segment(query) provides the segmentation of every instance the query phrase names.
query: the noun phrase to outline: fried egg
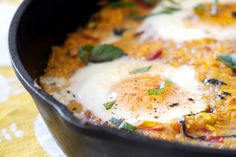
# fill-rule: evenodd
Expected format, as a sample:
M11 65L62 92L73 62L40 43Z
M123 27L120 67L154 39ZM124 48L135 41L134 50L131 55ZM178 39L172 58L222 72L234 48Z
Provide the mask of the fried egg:
M161 14L157 16L151 16L145 20L138 30L144 32L141 38L143 40L147 40L159 38L168 40L172 40L177 42L181 42L193 40L198 40L206 38L210 38L220 40L231 40L236 39L236 26L234 25L225 26L221 26L204 23L203 21L199 21L198 17L194 14L194 7L202 3L211 3L211 0L179 0L178 8L181 10L171 13L173 14ZM155 8L153 10L150 14L155 13L162 11L166 7L170 5L163 2ZM221 3L224 4L236 1L232 0L222 0Z
M70 91L76 97L76 101L82 104L84 108L93 112L93 114L100 118L104 121L108 121L112 117L124 119L128 122L134 124L144 120L148 120L162 122L169 122L176 118L180 118L184 115L201 111L205 108L206 104L202 100L203 95L206 93L202 87L202 83L196 79L196 74L193 68L186 66L186 65L176 68L157 60L153 61L140 60L132 59L128 57L123 57L112 62L96 63L92 63L85 67L77 70L73 76L69 80L69 86L53 94L57 99L66 104L72 99L71 96L66 96L66 91ZM162 93L158 95L151 95L147 92L151 89L160 89L161 84L168 79L171 83L169 87L166 87ZM143 67L151 67L148 71L136 74L132 73L132 70ZM108 110L102 105L110 101L115 101L114 107ZM63 84L61 80L57 80L58 84Z

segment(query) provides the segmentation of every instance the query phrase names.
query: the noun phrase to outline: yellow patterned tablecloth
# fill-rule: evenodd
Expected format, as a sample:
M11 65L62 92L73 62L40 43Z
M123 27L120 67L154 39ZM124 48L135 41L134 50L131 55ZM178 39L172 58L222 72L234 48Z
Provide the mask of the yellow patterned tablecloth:
M56 144L50 133L49 133L30 96L26 91L21 85L17 79L9 62L7 40L8 29L11 18L20 2L15 0L0 0L0 157L63 157L65 156Z

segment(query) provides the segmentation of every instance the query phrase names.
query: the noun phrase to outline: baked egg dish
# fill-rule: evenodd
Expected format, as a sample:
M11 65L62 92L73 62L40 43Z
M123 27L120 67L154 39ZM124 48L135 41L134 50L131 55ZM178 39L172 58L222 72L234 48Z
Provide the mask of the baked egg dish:
M53 46L45 73L39 78L39 83L42 88L65 106L77 117L86 122L98 125L106 125L119 129L137 133L151 138L219 148L236 148L236 72L236 2L232 0L131 0L112 1L102 0L97 3L101 8L99 12L95 13L85 27L79 27L76 32L70 33L62 46Z

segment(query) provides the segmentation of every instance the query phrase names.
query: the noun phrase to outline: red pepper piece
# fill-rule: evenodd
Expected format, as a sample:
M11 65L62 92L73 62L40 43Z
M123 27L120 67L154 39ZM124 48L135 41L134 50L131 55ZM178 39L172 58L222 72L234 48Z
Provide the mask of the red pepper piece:
M145 31L141 31L136 33L132 36L134 37L138 37L141 36L144 32Z
M95 42L99 42L99 38L91 36L92 35L86 34L82 34L82 36L84 39L91 40Z
M224 142L224 138L220 136L210 136L207 140L211 142L215 142L222 143Z
M163 124L162 124L158 122L149 121L145 121L141 123L138 127L139 129L144 130L149 130L152 131L150 130L155 131L163 131L164 129L164 128Z
M162 50L157 50L155 53L148 57L147 58L148 61L151 61L156 59L160 57L162 53Z
M146 9L149 9L153 7L154 6L156 6L154 5L158 2L156 1L152 3L148 3L144 1L146 0L135 0L136 3Z

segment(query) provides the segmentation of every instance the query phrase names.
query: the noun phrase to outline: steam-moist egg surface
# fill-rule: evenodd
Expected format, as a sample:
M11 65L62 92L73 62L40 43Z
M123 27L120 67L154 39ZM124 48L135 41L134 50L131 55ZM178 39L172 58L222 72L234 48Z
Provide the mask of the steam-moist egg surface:
M86 26L69 35L63 46L52 47L52 52L44 75L40 77L40 83L43 89L66 106L75 116L89 123L97 125L105 125L127 131L139 133L153 138L221 148L236 148L236 142L234 138L236 134L236 90L235 66L236 48L235 44L236 38L236 3L232 0L221 0L217 1L205 0L164 0L160 1L156 0L147 1L143 0L123 0L116 2L98 2L104 7L93 16Z

